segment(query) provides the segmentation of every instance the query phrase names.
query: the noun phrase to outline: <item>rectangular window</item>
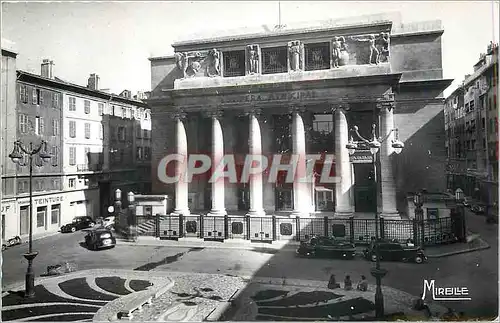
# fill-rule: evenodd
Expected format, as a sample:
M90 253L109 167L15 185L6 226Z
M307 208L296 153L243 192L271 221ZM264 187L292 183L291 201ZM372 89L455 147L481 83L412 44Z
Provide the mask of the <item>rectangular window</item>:
M60 132L60 127L59 120L54 119L53 121L52 119L52 136L58 136Z
M69 97L69 111L76 111L76 98L74 97Z
M234 51L224 52L223 55L224 69L223 73L224 77L228 77L245 76L245 50L240 51Z
M126 131L125 127L118 127L118 139L121 141L125 141L126 135Z
M38 180L36 181L35 190L38 191L43 191L44 189L44 181L42 180Z
M20 209L20 233L21 235L25 235L28 234L29 230L30 223L29 222L29 206L21 206Z
M51 224L57 224L59 223L60 211L60 204L56 204L51 206Z
M54 108L57 108L59 105L59 93L53 93L52 96L52 104Z
M38 98L37 91L38 90L34 89L32 91L32 104L37 104L38 102Z
M38 104L42 105L43 103L43 91L41 90L37 90L38 100Z
M305 70L308 71L315 70L330 69L330 47L328 42L324 42L326 43L305 44L304 48L305 54Z
M127 111L126 110L128 109L122 108L122 113L121 117L124 118L126 118L127 114Z
M38 135L40 134L40 117L36 116L38 117L35 117L35 134Z
M90 114L90 101L88 100L84 100L84 113L86 114Z
M90 139L90 131L91 133L90 129L91 131L90 126L91 126L90 123L85 123L85 137L86 139Z
M58 166L58 148L57 146L53 146L51 150L52 157L51 158L52 162L52 166Z
M69 187L71 188L75 188L76 186L76 181L73 177L72 179L69 179L68 184Z
M151 148L149 147L144 147L144 158L145 160L149 160L151 157Z
M474 105L475 105L474 101L471 101L470 104L470 111L474 111Z
M274 47L272 48L266 48L262 49L262 74L286 73L288 69L287 64L288 56L288 52L287 47Z
M139 125L136 129L136 137L139 139L143 138L142 137L142 129Z
M150 138L149 136L150 134L148 130L144 129L143 132L143 137L144 139L148 139Z
M483 117L481 121L481 128L484 129L485 127L485 118Z
M76 122L74 121L69 121L69 135L71 138L75 138L76 136Z
M102 116L104 113L104 104L102 103L98 103L98 112L99 116Z
M69 147L69 164L72 165L76 165L76 147Z
M41 135L43 136L45 132L44 118L42 117L37 117L38 123L38 133L36 134Z
M28 131L28 116L23 114L19 114L19 129L21 133L27 133Z
M45 227L45 222L47 211L47 207L45 206L41 207L37 207L37 228Z
M102 141L103 137L104 129L104 125L101 124L99 127L99 139L101 139Z
M142 160L143 158L143 154L142 147L137 147L137 152L136 156L137 160Z
M21 85L20 90L20 98L22 103L28 103L28 91L26 86L25 85Z

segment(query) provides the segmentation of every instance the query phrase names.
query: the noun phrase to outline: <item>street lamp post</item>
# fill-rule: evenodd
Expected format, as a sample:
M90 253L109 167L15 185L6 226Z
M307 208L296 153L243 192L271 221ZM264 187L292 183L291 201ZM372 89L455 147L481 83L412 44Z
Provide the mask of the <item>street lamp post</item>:
M462 189L458 188L457 188L455 192L455 198L457 207L457 211L459 218L460 222L459 223L459 232L457 232L459 237L458 237L461 242L465 242L466 240L466 235L465 218L464 203L463 205L464 199L464 193Z
M33 251L32 247L33 239L33 212L32 189L33 163L33 156L37 155L44 161L48 161L52 156L47 151L47 142L43 140L41 142L36 148L31 141L28 148L25 147L22 142L18 140L19 141L14 142L14 147L12 152L9 156L13 162L19 165L26 166L20 163L26 154L29 158L29 248L28 253L23 254L24 258L28 261L28 266L25 281L25 298L32 298L35 296L34 285L34 281L33 260L38 255L38 251Z
M420 236L419 234L420 241L419 241L421 249L422 248L424 248L424 219L422 205L423 207L423 196L421 192L418 192L418 193L414 195L415 215L416 219L420 225L421 229Z
M129 192L127 195L129 212L128 221L128 227L129 237L131 237L134 242L136 238L135 233L135 226L136 222L135 211L135 196L133 192Z
M381 319L384 315L384 303L381 285L381 280L386 275L387 270L380 268L379 245L379 219L377 197L378 199L377 176L376 164L377 158L377 153L382 143L388 139L393 130L396 132L396 138L392 142L392 146L396 154L400 154L404 147L403 143L397 139L397 129L392 129L383 137L377 139L376 132L376 125L372 124L372 139L368 140L362 137L359 132L357 126L354 126L352 130L361 141L362 142L368 144L371 154L373 155L372 162L374 173L375 201L375 235L376 233L375 241L376 267L371 269L371 274L376 280L375 307L376 317ZM358 147L358 143L351 138L346 146L350 155L354 154Z

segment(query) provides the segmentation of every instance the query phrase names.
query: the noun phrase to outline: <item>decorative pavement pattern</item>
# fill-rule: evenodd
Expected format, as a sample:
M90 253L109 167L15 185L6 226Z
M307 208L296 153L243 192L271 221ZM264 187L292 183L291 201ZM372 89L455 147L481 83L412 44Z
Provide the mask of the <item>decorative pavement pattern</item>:
M109 303L121 297L171 282L170 280L154 275L142 273L133 273L116 270L88 270L55 277L37 279L37 284L35 288L35 297L31 299L23 298L24 288L20 286L2 294L2 321L75 321L90 322L98 311Z

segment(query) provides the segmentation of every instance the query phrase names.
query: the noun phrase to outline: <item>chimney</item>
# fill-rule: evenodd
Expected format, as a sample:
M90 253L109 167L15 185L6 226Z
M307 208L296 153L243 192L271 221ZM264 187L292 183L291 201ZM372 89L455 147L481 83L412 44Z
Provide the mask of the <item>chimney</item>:
M93 73L94 74L90 74L90 76L88 80L88 85L86 86L90 89L95 90L99 90L99 77L97 74Z
M55 65L53 61L48 59L43 59L41 66L41 76L44 77L52 79L54 79L54 65Z

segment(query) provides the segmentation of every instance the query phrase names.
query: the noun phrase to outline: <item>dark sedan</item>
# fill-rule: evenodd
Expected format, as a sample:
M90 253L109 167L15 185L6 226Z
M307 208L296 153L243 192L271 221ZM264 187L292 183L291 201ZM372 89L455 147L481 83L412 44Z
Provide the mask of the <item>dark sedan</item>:
M356 249L355 245L348 242L337 241L333 238L325 237L317 237L316 236L303 243L302 241L296 252L297 255L301 256L333 258L350 259L354 258L356 253Z
M91 217L87 216L79 216L81 217L76 217L71 221L73 222L62 226L61 228L61 232L75 232L82 229L94 227L96 223L95 222Z
M412 261L418 264L420 264L427 260L427 258L421 248L406 244L401 244L397 242L391 242L379 241L378 243L380 260L391 261ZM377 243L372 242L368 248L364 250L364 257L372 261L377 261L376 248Z
M111 248L115 247L116 243L116 239L113 235L109 229L102 228L97 229L89 231L85 238L85 243L88 249L96 250L106 248Z

